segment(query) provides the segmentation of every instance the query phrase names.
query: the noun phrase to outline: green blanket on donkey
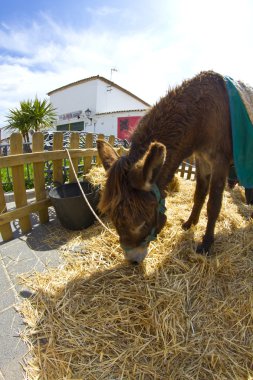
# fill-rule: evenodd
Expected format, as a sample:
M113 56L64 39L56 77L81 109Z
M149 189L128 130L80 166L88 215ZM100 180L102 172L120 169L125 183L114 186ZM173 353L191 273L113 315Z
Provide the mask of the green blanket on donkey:
M230 112L231 118L231 122L233 145L233 155L236 172L239 180L240 184L246 188L253 188L253 125L250 119L249 115L245 106L238 91L236 82L229 77L224 77L229 98Z

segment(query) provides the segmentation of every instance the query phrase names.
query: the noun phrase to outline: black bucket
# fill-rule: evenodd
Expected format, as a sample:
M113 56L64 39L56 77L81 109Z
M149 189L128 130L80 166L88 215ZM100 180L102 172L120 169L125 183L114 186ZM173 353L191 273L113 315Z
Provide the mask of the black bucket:
M85 200L77 183L70 183L68 184L64 184L57 187L53 188L49 191L49 196L54 207L58 218L63 227L72 230L80 230L88 227L95 221L95 217L91 211ZM82 181L84 182L80 182L82 188L90 204L96 213L99 200L100 186L94 186L87 181Z

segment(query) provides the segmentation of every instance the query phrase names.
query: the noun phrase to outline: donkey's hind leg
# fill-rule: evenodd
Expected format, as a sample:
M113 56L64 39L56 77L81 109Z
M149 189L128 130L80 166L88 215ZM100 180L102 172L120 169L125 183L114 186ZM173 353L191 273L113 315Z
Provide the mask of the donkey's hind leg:
M196 225L198 222L201 210L203 206L206 196L208 192L210 180L210 172L211 172L209 164L207 162L201 161L198 159L196 159L196 185L194 197L194 204L190 215L188 219L182 226L185 230L189 229L192 225Z
M210 185L209 195L209 199L207 205L207 216L208 220L206 230L201 244L197 248L197 253L209 253L211 247L214 241L214 233L215 225L221 209L223 193L229 168L229 163L224 160L217 161L213 168Z

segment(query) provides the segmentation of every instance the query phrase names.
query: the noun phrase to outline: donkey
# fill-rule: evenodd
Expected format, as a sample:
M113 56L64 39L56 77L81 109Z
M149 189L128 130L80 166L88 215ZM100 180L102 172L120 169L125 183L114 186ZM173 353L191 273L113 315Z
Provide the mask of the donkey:
M140 263L147 255L149 242L154 239L164 226L167 218L164 213L164 199L166 195L166 189L182 161L194 153L196 165L196 184L193 207L188 220L183 223L182 227L186 230L198 223L201 210L208 192L207 215L208 219L206 229L202 241L197 247L197 252L208 254L214 241L214 229L221 207L223 193L230 166L233 162L229 101L224 79L221 75L211 71L201 73L171 90L154 106L144 115L133 134L131 146L127 156L119 157L113 148L106 142L101 140L97 141L98 154L107 173L107 181L98 206L101 212L109 215L117 231L126 260Z

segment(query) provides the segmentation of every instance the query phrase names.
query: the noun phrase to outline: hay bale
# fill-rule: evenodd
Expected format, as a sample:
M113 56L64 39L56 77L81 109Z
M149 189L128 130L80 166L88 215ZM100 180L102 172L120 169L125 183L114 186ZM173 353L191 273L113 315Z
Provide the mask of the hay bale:
M101 166L93 166L87 174L85 174L85 179L89 181L94 186L102 185L101 186L101 188L103 188L105 184L106 180L106 174L104 168Z
M32 379L85 379L89 380L106 379L180 380L184 379L205 380L250 379L253 375L253 290L253 222L248 220L249 208L242 203L242 193L238 187L232 192L225 192L222 210L217 224L214 251L218 253L210 258L195 254L194 238L199 239L204 231L206 221L204 209L199 225L186 232L181 229L181 222L188 217L191 208L194 182L179 179L181 192L174 193L167 199L168 211L168 222L156 241L151 243L151 251L142 265L136 266L125 263L117 238L105 231L97 223L88 229L74 234L61 250L65 264L58 269L49 269L42 273L32 273L22 276L22 282L34 292L34 297L24 302L20 310L27 324L24 339L29 342L32 357L27 364L27 378Z

